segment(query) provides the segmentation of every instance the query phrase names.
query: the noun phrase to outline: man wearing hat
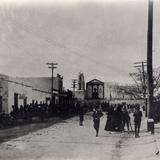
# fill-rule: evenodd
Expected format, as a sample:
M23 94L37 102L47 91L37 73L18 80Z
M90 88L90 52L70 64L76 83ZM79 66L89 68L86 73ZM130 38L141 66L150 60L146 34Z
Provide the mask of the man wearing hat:
M134 116L135 130L135 136L136 138L139 137L140 128L141 124L142 112L140 111L140 107L138 106L137 105L136 110L133 115Z
M100 119L103 115L100 105L98 105L100 106L96 105L93 112L93 116L92 114L94 125L93 123L94 128L96 131L96 137L98 137L100 123Z

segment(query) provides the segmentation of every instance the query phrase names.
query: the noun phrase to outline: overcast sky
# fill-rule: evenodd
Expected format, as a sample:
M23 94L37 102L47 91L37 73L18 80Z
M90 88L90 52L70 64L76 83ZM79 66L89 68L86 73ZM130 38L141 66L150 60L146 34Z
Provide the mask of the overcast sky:
M148 5L147 0L97 0L61 0L57 1L51 0L44 1L36 0L21 0L21 3L15 0L6 0L3 2L0 2L0 73L6 74L12 76L50 76L51 72L47 67L46 62L57 62L59 67L55 70L55 74L59 73L64 76L64 84L67 89L71 86L71 79L77 78L79 70L84 73L86 82L95 78L96 78L105 82L112 81L122 83L131 83L132 81L128 74L134 71L133 63L139 61L146 60L147 36L147 17ZM156 0L154 4L154 50L153 54L154 62L154 67L160 66L160 41L159 37L160 33L160 11L158 10L160 7L160 1Z

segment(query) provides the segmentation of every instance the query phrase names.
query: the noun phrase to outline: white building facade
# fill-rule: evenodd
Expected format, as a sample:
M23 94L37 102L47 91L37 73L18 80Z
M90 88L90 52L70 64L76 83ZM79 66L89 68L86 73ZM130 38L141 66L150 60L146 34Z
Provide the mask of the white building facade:
M20 78L15 78L0 74L0 112L10 113L12 111L12 107L13 105L19 108L21 104L22 105L29 104L33 102L33 101L37 101L38 103L42 102L46 103L50 103L51 95L51 78L49 77L40 77ZM58 76L56 77L54 77L54 84L53 82L55 96L59 94L59 93L63 86L63 78ZM62 82L59 81L61 80Z

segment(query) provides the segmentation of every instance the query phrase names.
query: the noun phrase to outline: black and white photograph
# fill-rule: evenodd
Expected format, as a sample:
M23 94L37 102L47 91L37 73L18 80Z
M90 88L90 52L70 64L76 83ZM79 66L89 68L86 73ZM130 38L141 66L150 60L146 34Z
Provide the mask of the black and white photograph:
M160 160L160 124L160 0L0 0L0 160Z

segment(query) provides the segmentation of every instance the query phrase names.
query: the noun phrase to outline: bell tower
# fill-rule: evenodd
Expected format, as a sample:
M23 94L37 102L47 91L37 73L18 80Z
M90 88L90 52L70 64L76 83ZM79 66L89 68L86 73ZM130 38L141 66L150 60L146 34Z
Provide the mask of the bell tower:
M84 75L82 72L79 72L78 81L78 90L83 91L85 90L85 86Z

